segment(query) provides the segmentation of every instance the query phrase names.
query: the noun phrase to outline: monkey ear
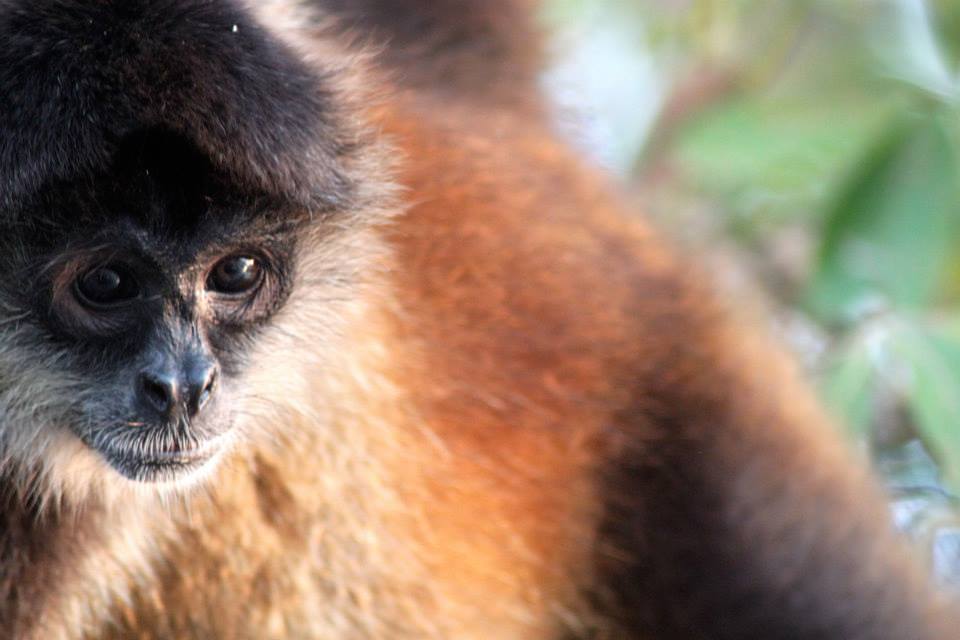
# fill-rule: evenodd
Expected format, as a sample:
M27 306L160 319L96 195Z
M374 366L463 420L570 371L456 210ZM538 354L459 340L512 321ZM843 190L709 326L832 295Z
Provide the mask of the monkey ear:
M241 184L310 207L335 207L348 197L351 186L339 163L350 147L348 130L335 118L330 78L308 67L232 1L187 0L1 0L0 9L0 123L0 207L8 209L49 181L69 179L105 169L122 138L145 128L166 128L191 140L218 167Z

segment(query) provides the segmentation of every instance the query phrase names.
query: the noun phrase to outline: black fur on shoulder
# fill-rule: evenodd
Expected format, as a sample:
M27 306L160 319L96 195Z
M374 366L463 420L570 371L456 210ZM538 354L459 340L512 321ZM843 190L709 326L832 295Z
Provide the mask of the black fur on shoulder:
M124 137L148 129L167 129L187 138L241 186L314 208L338 206L349 194L351 185L339 167L339 158L350 151L350 137L335 116L329 78L308 68L233 2L223 0L0 0L0 208L6 210L52 181L72 179L105 168Z
M381 47L380 61L395 72L400 81L418 88L427 88L449 95L462 94L473 100L494 101L512 101L533 97L536 77L540 70L540 39L533 25L533 0L302 0L320 10L323 14L337 18L340 25Z

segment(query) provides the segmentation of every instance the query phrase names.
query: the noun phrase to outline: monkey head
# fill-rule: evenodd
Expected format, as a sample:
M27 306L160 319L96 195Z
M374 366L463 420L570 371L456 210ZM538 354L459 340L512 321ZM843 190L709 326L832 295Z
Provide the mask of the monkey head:
M335 72L310 68L232 3L126 1L119 21L117 2L86 3L43 0L3 11L0 26L0 116L0 267L7 276L0 284L0 430L4 464L41 477L71 475L93 483L112 474L140 483L176 483L201 476L239 436L255 402L283 403L282 392L266 400L251 388L251 379L296 377L295 367L272 363L264 344L280 345L277 336L295 332L301 340L321 340L335 318L299 318L295 328L284 327L277 314L295 315L298 288L328 297L330 315L352 287L362 259L323 260L334 251L357 252L353 237L368 225L376 190L361 183L353 166L369 166L376 153L340 103Z
M247 365L243 356L257 333L288 297L294 265L293 231L298 225L277 212L282 205L233 196L227 181L220 187L207 160L178 137L164 132L150 131L123 137L109 169L97 177L49 188L21 214L37 223L5 233L10 272L26 274L15 289L5 293L15 307L30 311L20 322L33 324L34 340L58 354L56 365L71 375L76 403L67 422L72 433L126 478L143 481L171 478L202 467L215 457L235 422L236 388Z

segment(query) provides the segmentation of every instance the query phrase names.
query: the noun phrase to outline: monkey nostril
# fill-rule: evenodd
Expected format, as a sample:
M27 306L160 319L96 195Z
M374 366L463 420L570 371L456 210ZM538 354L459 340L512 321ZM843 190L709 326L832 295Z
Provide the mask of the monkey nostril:
M191 415L195 415L207 405L212 396L217 379L217 370L215 366L210 366L199 372L199 384L193 385L191 389L191 394L189 410Z
M212 395L214 386L217 376L216 370L211 370L197 400L197 409L200 410L206 405Z
M171 380L145 373L140 376L140 390L142 397L146 400L147 404L163 416L169 416L172 412L176 403L176 394L175 383Z

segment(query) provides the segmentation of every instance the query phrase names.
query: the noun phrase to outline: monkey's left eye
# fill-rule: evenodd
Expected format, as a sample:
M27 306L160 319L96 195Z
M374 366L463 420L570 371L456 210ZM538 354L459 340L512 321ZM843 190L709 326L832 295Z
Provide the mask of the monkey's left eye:
M259 285L263 276L262 264L255 258L248 255L235 255L223 259L215 265L208 278L207 285L208 290L226 294L238 294L250 291Z
M98 266L87 272L78 279L75 286L79 298L87 307L104 307L114 305L134 299L140 294L140 288L138 282L128 270L120 266L114 265Z

